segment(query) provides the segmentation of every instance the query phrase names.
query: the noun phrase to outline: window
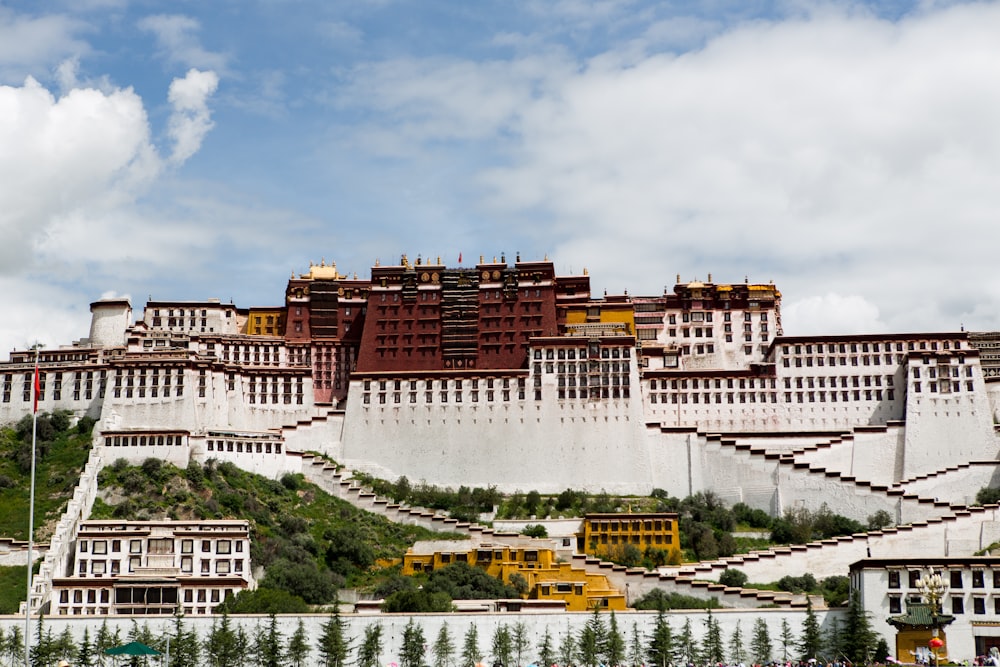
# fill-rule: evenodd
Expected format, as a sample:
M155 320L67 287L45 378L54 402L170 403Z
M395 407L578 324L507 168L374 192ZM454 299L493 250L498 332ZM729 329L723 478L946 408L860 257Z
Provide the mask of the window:
M972 588L985 588L985 578L983 570L972 570Z
M951 570L949 574L950 574L950 587L953 589L959 589L963 587L963 574L961 570Z
M222 554L229 554L231 551L231 542L228 540L220 540L217 544L217 553Z
M888 573L888 588L892 589L896 589L900 588L900 572L896 570L890 570Z
M900 596L889 596L889 614L898 614L902 613L901 600Z
M951 597L951 608L952 614L957 615L964 614L964 603L963 598L959 597Z
M986 607L986 602L985 598L981 597L973 598L973 613L977 615L984 615Z

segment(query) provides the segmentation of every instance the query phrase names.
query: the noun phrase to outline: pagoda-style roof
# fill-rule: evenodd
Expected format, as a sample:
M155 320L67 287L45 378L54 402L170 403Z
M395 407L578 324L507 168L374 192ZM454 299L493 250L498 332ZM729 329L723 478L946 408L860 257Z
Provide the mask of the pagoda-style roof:
M927 603L908 603L906 614L890 616L886 622L900 629L929 628L946 626L954 621L955 617L951 615L939 614L934 614L931 605Z

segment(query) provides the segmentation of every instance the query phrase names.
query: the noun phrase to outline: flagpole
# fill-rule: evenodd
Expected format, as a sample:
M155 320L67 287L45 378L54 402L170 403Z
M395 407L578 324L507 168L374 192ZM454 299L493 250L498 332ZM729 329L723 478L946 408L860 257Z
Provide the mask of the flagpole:
M30 650L32 637L31 630L31 602L33 559L33 531L35 484L37 421L37 415L38 397L40 389L39 376L39 350L40 346L36 343L35 350L35 362L33 388L33 415L30 488L27 571L27 584L25 610L24 667L30 667Z

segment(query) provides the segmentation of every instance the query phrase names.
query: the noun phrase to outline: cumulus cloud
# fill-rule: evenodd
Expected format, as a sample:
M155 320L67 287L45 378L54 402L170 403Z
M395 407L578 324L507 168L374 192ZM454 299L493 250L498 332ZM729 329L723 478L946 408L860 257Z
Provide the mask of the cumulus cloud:
M550 52L504 62L414 59L381 64L362 70L348 91L363 93L352 100L391 119L378 127L379 146L431 146L440 141L498 139L491 166L478 170L485 212L495 218L522 222L521 237L556 239L546 248L563 262L589 267L595 280L656 293L677 271L690 276L712 272L717 280L774 280L801 314L815 302L860 327L905 330L1000 326L1000 278L992 268L1000 197L1000 88L996 84L1000 66L1000 4L972 4L923 9L896 21L834 7L784 20L745 22L709 38L701 48L679 55L672 52L675 35L640 57L607 51L578 66ZM818 320L819 311L794 321Z
M118 286L123 271L139 277L191 257L190 238L211 239L203 220L165 220L165 210L149 208L143 201L154 187L163 188L166 166L152 141L150 124L142 99L131 89L73 88L58 97L29 76L21 86L0 86L0 203L0 284L13 313L0 328L0 347L22 346L35 340L55 345L86 334L87 305L92 296L68 287L86 282L96 292L95 281ZM174 112L167 131L174 143L170 161L179 164L196 152L211 124L206 102L218 83L216 75L193 70L170 86L169 96ZM75 66L70 62L61 72L62 85L75 84Z
M213 126L208 100L218 87L218 77L213 71L204 72L191 69L183 79L175 79L170 85L168 98L173 110L169 123L168 134L174 142L174 149L171 155L171 161L178 164L182 163L199 150L203 139Z
M30 76L21 87L0 86L0 179L5 185L0 191L0 225L5 241L0 248L0 272L9 274L29 267L36 247L44 241L55 221L78 210L99 205L110 197L129 196L128 192L149 182L159 169L142 100L131 90L117 90L110 94L91 89L76 89L57 99Z

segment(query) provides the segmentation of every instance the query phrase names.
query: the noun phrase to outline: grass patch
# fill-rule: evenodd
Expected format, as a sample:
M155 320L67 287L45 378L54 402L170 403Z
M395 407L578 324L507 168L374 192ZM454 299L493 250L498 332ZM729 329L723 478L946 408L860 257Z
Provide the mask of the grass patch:
M27 581L27 568L23 566L0 566L0 614L8 615L17 614L20 603L25 600Z

